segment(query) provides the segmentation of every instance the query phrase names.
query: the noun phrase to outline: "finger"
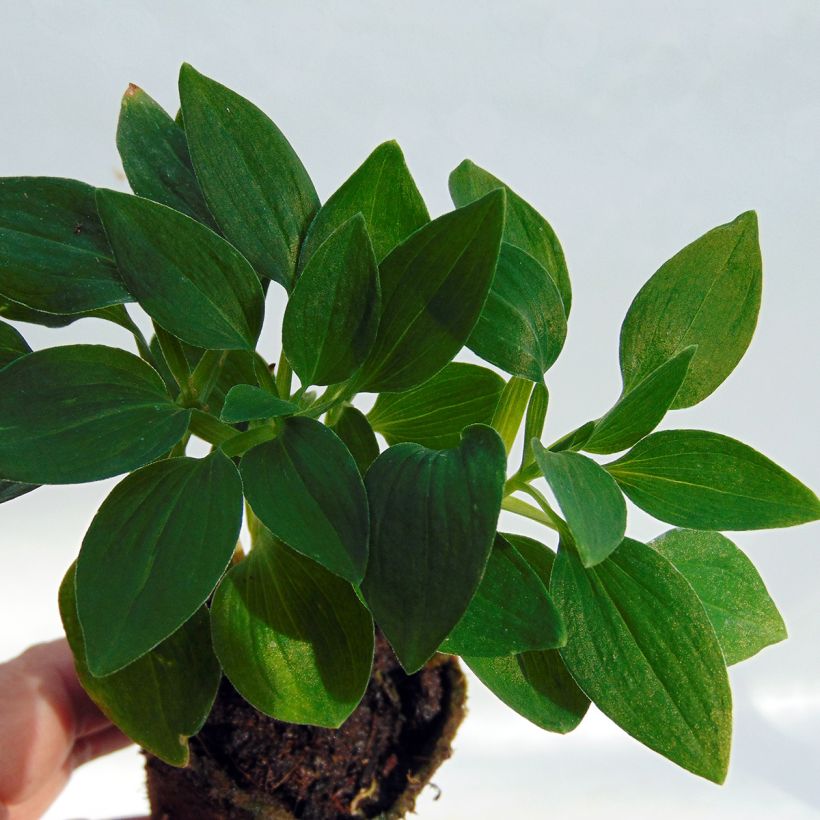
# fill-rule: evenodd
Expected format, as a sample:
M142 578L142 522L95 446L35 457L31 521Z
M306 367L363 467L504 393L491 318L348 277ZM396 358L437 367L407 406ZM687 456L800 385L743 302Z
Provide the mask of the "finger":
M76 769L83 764L131 745L133 742L115 726L108 727L77 740L69 758L68 763L71 769Z

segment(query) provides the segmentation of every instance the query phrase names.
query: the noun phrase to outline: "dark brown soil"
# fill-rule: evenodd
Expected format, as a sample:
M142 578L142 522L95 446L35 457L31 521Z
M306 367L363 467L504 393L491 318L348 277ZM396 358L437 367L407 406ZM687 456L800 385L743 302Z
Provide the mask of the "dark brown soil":
M378 635L373 675L362 702L338 731L284 723L257 712L242 699L224 679L214 709L202 731L191 740L191 764L185 769L172 768L148 754L146 764L153 819L162 820L217 820L248 820L252 818L301 818L305 820L346 820L350 818L399 818L412 809L416 798L440 763L451 755L451 741L464 715L465 682L456 659L437 655L422 671L407 677L386 641Z

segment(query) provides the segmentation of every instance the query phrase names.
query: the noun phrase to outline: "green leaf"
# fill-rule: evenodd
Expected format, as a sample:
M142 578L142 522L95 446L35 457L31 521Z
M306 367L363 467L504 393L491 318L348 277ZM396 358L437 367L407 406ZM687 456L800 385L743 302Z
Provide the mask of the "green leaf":
M650 434L621 458L605 466L626 494L636 505L658 519L679 526L696 529L743 530L792 526L820 519L820 501L810 489L773 462L747 445L724 435L696 430L670 430Z
M78 560L76 585L78 612L85 640L89 667L93 675L108 675L136 660L169 636L205 602L229 564L237 542L243 514L242 487L238 472L232 461L217 449L205 459L182 457L160 461L136 471L120 482L102 504L85 535Z
M583 448L595 430L596 422L591 421L584 424L567 434L557 441L548 447L551 452L577 451Z
M438 651L452 654L482 657L494 657L534 650L555 648L564 644L566 640L565 627L541 579L507 539L497 534L481 581L467 609L457 624L440 646Z
M8 299L0 295L0 316L11 321L25 322L51 328L63 328L78 320L86 318L96 318L120 324L124 310L123 305L116 305L95 310L68 314L49 313L32 309Z
M713 629L694 590L674 567L654 550L629 538L605 562L586 570L571 550L560 549L552 575L551 592L567 626L570 638L560 654L580 687L607 716L640 742L688 770L719 784L725 780L731 743L731 694L723 656Z
M692 586L700 599L715 630L728 665L737 663L754 655L764 648L787 638L786 627L759 574L750 560L734 543L718 532L678 529L667 532L648 543L675 566Z
M248 100L184 64L180 72L179 89L185 130L194 168L210 211L227 239L242 252L260 276L273 279L289 290L293 280L300 244L320 203L307 172L288 141L272 121Z
M526 411L522 461L522 470L534 462L534 456L532 450L532 439L541 439L549 402L549 394L544 382L534 384Z
M37 351L17 359L0 372L0 475L7 479L28 483L61 484L93 481L131 471L163 455L182 437L188 426L190 411L175 405L167 393L161 378L150 366L133 354L117 349L94 345L73 345Z
M362 476L366 473L371 464L379 455L379 444L367 418L360 410L348 404L341 411L331 428L347 447L353 457Z
M94 677L87 667L83 635L77 615L75 593L75 565L69 568L60 588L59 601L61 618L74 658L77 675L84 689L105 715L135 742L170 765L181 767L187 765L189 758L187 738L198 732L204 724L215 699L221 676L219 665L211 647L207 609L203 606L178 630L148 654L116 673L103 677Z
M0 321L0 369L21 356L31 352L31 349L21 334L12 326L4 322Z
M369 681L374 649L373 620L350 584L308 559L301 556L267 534L262 534L247 557L229 571L215 594L211 614L214 648L226 674L238 692L258 710L285 722L339 728L360 701Z
M127 179L134 193L177 210L215 229L215 224L209 212L194 172L184 131L157 102L136 85L130 84L122 99L116 137L117 145Z
M512 377L506 384L494 412L491 424L493 428L497 430L504 443L507 454L511 452L527 407L533 386L530 381L517 377Z
M133 300L119 278L95 205L95 189L84 183L68 179L37 177L0 178L0 295L29 308L48 313L68 314L86 311Z
M412 233L427 223L430 218L425 204L408 170L402 151L394 140L379 145L365 161L324 204L311 223L300 252L299 265L300 271L315 251L339 226L358 213L364 216L377 260L381 260Z
M220 416L222 421L232 424L247 421L273 418L290 415L298 411L298 406L292 402L280 399L268 392L258 387L247 384L238 384L231 388L225 398Z
M355 388L361 391L378 392L407 390L431 378L455 356L467 340L485 303L492 281L499 249L504 210L504 193L493 192L472 205L441 216L416 232L390 253L380 266L382 316L374 345L360 372Z
M365 478L369 501L371 526L370 557L361 590L378 624L382 629L408 674L421 668L463 616L481 580L494 541L505 476L505 455L502 441L490 427L477 425L466 428L459 446L446 450L432 450L413 443L402 443L388 449L373 462Z
M620 357L625 392L634 387L653 371L691 345L698 345L686 377L672 405L673 409L693 406L713 392L733 370L747 349L754 331L761 299L762 271L756 214L750 211L740 215L732 222L713 229L686 247L662 265L641 289L629 308L621 330Z
M603 417L596 421L590 438L584 444L582 448L589 452L607 454L627 449L651 432L661 421L671 406L685 378L696 347L690 345L646 376L631 389L623 393L616 403Z
M490 424L505 386L504 380L493 371L473 364L454 362L447 365L432 378L414 389L400 393L381 393L367 417L375 430L384 435L389 444L413 442L435 449L442 449L457 446L463 429L472 424Z
M264 310L264 295L257 277L242 255L224 240L202 224L167 207L142 198L101 189L97 195L99 211L115 254L120 273L142 307L161 327L189 344L216 350L237 349L254 349L262 325Z
M572 452L549 452L535 439L532 444L535 460L556 497L584 566L591 567L603 561L622 542L626 525L626 506L623 496L615 482L600 465L585 456Z
M467 343L468 347L481 358L514 375L538 382L559 356L566 338L567 324L561 297L553 281L542 265L526 252L510 244L502 243L494 278L486 303Z
M283 321L282 340L287 359L303 385L326 385L343 381L353 374L366 358L375 339L380 318L380 292L378 268L362 214L356 214L338 228L316 249L301 275L288 302Z
M462 207L496 189L502 188L507 194L507 209L504 228L503 241L524 251L540 263L553 280L561 296L566 317L570 314L572 296L569 275L563 251L556 235L549 223L529 204L499 179L469 160L465 160L450 174L449 185L451 196L457 207Z
M349 581L358 584L363 578L368 552L368 509L364 486L355 461L341 440L328 428L316 420L304 417L283 419L280 437L251 449L242 460L240 468L247 499L254 513L271 532L291 547Z
M40 485L32 484L27 484L0 479L0 504L13 500L38 488Z

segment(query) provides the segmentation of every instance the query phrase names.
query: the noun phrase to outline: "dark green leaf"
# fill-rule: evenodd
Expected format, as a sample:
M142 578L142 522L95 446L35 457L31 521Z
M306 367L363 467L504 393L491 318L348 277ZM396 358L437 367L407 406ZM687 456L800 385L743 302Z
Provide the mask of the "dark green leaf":
M303 385L325 385L344 381L362 364L374 342L380 318L380 292L378 268L362 214L356 214L338 228L316 249L301 275L287 304L282 327L282 341L287 358Z
M366 476L371 522L370 556L362 590L368 605L408 674L420 669L462 617L479 584L493 544L505 477L505 455L502 441L492 428L477 424L466 429L458 447L447 450L432 450L413 443L402 443L388 449L374 461Z
M8 299L0 295L0 316L9 320L29 323L51 328L63 328L78 320L86 318L96 318L120 324L125 311L123 305L115 305L91 311L67 314L49 313L32 309Z
M384 435L389 444L413 442L435 449L441 449L457 446L463 429L472 424L490 424L505 385L503 379L494 372L477 365L453 362L447 365L432 378L414 389L397 394L381 393L367 417L375 430Z
M411 176L400 148L394 140L379 145L363 163L324 204L310 225L300 253L299 266L301 270L314 252L339 226L357 213L364 216L377 260L381 261L399 244L430 219L426 206Z
M755 328L761 298L762 270L756 214L750 211L740 215L732 222L713 229L686 247L662 265L641 289L629 309L621 330L620 357L625 392L632 389L653 371L691 345L698 345L685 379L672 404L673 409L692 406L713 392L731 372L745 353Z
M181 767L187 765L189 757L187 738L198 732L205 722L215 699L221 676L219 665L211 647L207 609L203 606L178 630L148 654L116 673L103 677L93 677L87 666L83 635L77 615L75 593L75 565L71 566L62 583L59 598L61 618L74 657L77 675L84 689L105 715L135 742L170 765Z
M163 108L138 86L130 84L122 99L116 139L125 174L134 193L170 207L216 229L193 169L184 130L180 128Z
M76 180L39 177L0 178L0 293L11 300L38 311L62 314L77 313L133 300L119 278L106 237L96 211L94 188Z
M562 300L555 284L541 264L526 252L510 244L502 243L494 278L486 303L467 343L468 347L481 358L514 375L539 382L560 354L566 337L567 327Z
M241 695L260 711L286 722L335 728L341 725L360 701L369 681L374 648L373 620L350 584L266 534L260 536L247 558L229 571L215 594L211 612L214 647L227 677Z
M238 471L231 460L217 449L204 460L184 457L158 461L126 477L114 489L97 512L84 539L77 564L77 606L85 640L89 668L94 675L109 675L137 659L170 635L204 603L226 569L235 548L242 520L242 487Z
M541 439L549 402L549 394L545 385L541 382L534 385L526 411L523 449L522 458L522 469L530 465L534 460L532 449L532 439Z
M261 329L264 311L264 295L257 276L239 252L207 227L183 214L149 200L108 190L99 190L97 196L100 215L114 250L120 273L140 304L155 321L169 332L190 344L211 349L253 349Z
M507 210L504 228L503 240L527 253L542 265L554 282L562 298L565 315L569 317L571 305L571 287L565 257L558 238L549 223L529 204L496 177L469 160L465 160L450 174L449 183L451 196L457 207L462 207L498 188L502 188L507 194Z
M491 424L493 428L497 430L504 443L507 454L511 452L527 407L533 385L530 381L516 376L511 378L506 384L494 412Z
M382 314L376 341L361 371L356 386L361 391L377 392L406 390L424 382L444 367L464 345L478 318L492 283L500 242L504 210L503 192L494 192L473 204L444 215L417 231L388 255L380 266Z
M27 484L0 479L0 504L13 500L38 488L40 485L32 484Z
M274 123L254 105L244 98L185 64L180 71L179 87L185 131L195 171L210 211L227 239L240 250L260 275L277 281L289 290L292 283L300 244L319 204L312 182L292 147Z
M247 384L238 384L230 389L225 398L221 413L221 419L230 424L247 421L274 418L293 414L298 411L298 406L292 402L280 399L268 392L258 387Z
M584 444L582 448L589 452L607 454L627 449L651 432L660 422L672 404L677 393L686 376L689 365L696 350L696 346L689 346L650 373L632 388L621 395L615 405L600 419L596 421L591 437Z
M494 657L527 651L549 649L563 645L566 640L566 631L560 616L551 600L541 579L507 539L497 534L483 577L467 609L457 624L440 646L439 651L452 654L482 657Z
M697 529L744 530L791 526L816 520L820 517L820 501L810 489L769 459L741 442L723 435L697 430L670 430L650 434L621 458L606 467L630 499L652 516L675 525Z
M726 777L731 740L731 694L723 656L713 629L694 590L674 567L651 548L627 538L605 562L586 570L572 550L560 549L552 575L551 592L567 626L570 638L560 654L580 687L606 715L640 742L692 772L720 784Z
M63 484L92 481L131 471L163 455L182 437L188 426L190 411L175 405L167 393L161 378L150 366L134 355L118 349L92 345L72 345L34 352L14 361L0 372L0 475L11 480L29 483Z
M759 574L750 560L734 543L718 532L678 529L668 531L648 544L659 552L679 570L697 593L715 630L727 663L731 665L751 657L764 648L787 638L786 627Z
M4 322L0 321L0 370L14 360L27 353L31 352L31 349L21 334L12 326Z
M379 454L379 444L367 418L363 413L353 406L347 405L342 410L338 417L332 425L333 430L347 447L356 462L362 476L366 473L370 465Z
M626 506L623 496L615 482L600 465L585 456L572 452L549 452L535 439L532 444L536 461L557 499L584 565L589 568L604 560L622 542L626 525Z
M240 468L247 499L257 517L277 537L299 552L313 559L331 571L356 584L362 580L368 553L368 509L364 486L355 461L338 436L318 421L303 416L283 419L280 437L253 448L243 457Z

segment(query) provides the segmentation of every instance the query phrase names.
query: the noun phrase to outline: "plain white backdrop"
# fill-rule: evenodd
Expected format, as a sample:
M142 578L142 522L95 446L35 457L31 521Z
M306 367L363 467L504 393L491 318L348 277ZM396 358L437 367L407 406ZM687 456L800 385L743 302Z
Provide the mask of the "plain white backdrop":
M176 74L183 59L258 103L289 136L325 199L381 140L397 138L434 215L450 208L446 174L467 156L506 180L550 219L566 249L574 290L569 339L562 357L547 377L552 397L547 434L553 438L605 410L618 394L617 342L620 322L638 287L665 259L706 230L754 207L759 213L765 272L763 306L756 335L744 360L719 391L694 409L673 413L663 425L723 431L753 445L814 487L818 486L818 264L820 245L820 7L816 0L639 2L397 2L354 0L346 2L77 2L0 3L0 176L34 174L75 177L102 186L124 188L114 137L120 97L128 82L136 82L172 111L176 111ZM630 739L594 710L568 738L545 734L508 710L475 682L455 757L438 772L439 801L429 789L418 810L422 818L709 818L820 818L820 597L820 549L817 525L790 530L738 534L735 539L758 565L789 626L790 639L731 670L737 712L733 758L727 785L719 788L687 774ZM0 508L0 660L61 633L55 598L60 577L76 555L87 524L115 481L65 488L46 488ZM109 818L146 812L139 755L133 748L82 769L47 817ZM86 320L60 333L27 326L23 331L35 348L87 340L131 346L124 331ZM282 290L273 287L264 341L271 359L278 353L274 326L282 312ZM630 534L650 538L664 528L630 507Z

